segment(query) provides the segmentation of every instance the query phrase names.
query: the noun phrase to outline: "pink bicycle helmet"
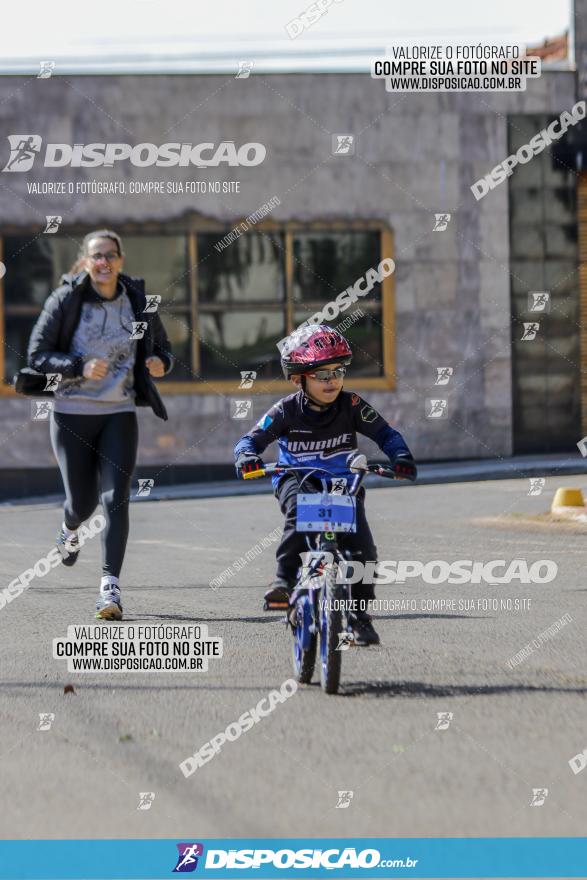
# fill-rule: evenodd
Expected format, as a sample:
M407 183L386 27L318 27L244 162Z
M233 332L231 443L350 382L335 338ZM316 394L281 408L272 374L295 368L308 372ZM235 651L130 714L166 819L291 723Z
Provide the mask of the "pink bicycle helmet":
M348 342L338 331L326 325L318 325L314 327L307 327L300 331L294 331L288 339L288 344L282 354L281 363L284 374L288 380L293 374L302 374L308 372L322 364L335 363L347 365L351 363L352 357L352 352Z

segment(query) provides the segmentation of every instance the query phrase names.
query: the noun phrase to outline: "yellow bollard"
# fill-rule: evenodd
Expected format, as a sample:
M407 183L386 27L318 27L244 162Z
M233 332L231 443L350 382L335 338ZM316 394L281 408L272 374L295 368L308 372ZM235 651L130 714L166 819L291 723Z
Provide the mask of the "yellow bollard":
M573 518L586 513L585 503L582 491L577 488L573 488L561 487L556 492L551 507L551 512L553 515L566 516Z

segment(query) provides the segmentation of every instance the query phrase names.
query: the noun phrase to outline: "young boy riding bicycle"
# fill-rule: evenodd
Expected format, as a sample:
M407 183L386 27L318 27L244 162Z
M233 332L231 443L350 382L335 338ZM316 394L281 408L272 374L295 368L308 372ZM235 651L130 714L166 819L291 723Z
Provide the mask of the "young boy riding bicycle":
M371 438L388 457L398 477L410 480L416 480L417 470L412 455L403 437L359 395L343 390L344 375L352 359L352 351L346 339L335 330L323 324L305 332L292 334L282 352L281 363L285 377L293 382L299 390L275 403L252 429L240 439L235 448L235 463L239 477L264 467L260 455L272 441L279 441L279 464L323 468L336 477L353 478L347 460L350 454L357 451L357 432ZM276 553L277 569L275 579L265 597L266 602L287 602L295 584L302 554L307 550L304 535L296 530L298 478L292 473L273 476L273 488L285 518L283 535ZM375 598L372 583L353 584L353 598L358 608L348 616L356 645L379 644L379 638L366 611L367 602ZM361 488L357 496L356 516L357 532L344 534L343 546L358 560L364 563L377 561L377 552L366 517L364 503L365 490Z

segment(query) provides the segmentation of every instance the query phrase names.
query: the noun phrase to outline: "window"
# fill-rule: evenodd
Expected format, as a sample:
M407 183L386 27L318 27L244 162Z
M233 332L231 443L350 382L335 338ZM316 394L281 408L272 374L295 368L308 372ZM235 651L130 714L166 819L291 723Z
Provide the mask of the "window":
M573 450L580 434L581 408L580 316L577 237L576 176L568 173L567 166L555 161L549 149L526 164L520 164L509 179L512 337L512 378L514 433L514 451L519 454ZM509 117L509 152L513 153L553 120L546 116L515 116ZM530 312L529 293L543 291L550 293L549 313ZM539 327L536 339L529 341L523 339L525 322L537 322Z
M76 258L78 247L75 241L65 237L22 235L3 238L2 260L6 266L6 273L3 279L4 301L4 370L3 375L10 383L16 371L25 364L29 335L46 298L59 283L61 275L67 271Z
M193 319L191 303L187 239L185 235L158 236L154 235L125 235L121 234L125 256L123 271L131 276L145 278L147 285L147 292L162 295L160 313L165 326L176 361L172 374L175 380L191 381L192 377L192 366L191 341L193 333Z
M264 378L279 378L281 374L277 342L286 334L285 311L284 244L282 235L253 232L239 238L223 251L217 252L213 246L219 241L217 234L202 234L197 236L198 252L198 315L200 346L200 371L206 379L234 379L241 370L253 370Z
M377 268L382 257L379 236L376 232L337 232L299 233L293 236L294 269L293 274L294 325L297 326L356 281L370 268ZM381 285L377 282L369 295L360 299L332 323L342 323L346 317L348 323L357 308L366 315L342 331L353 347L352 376L383 376L383 359Z
M171 393L238 389L241 371L255 371L261 380L283 382L277 342L380 263L383 258L392 256L391 233L376 223L359 225L339 224L305 226L294 224L258 226L221 250L217 247L227 230L196 229L165 234L136 234L136 230L119 229L126 254L123 272L146 279L148 292L163 297L159 309L176 358L176 368L163 381ZM3 307L4 329L3 372L5 393L15 371L25 363L29 335L43 303L73 263L85 231L63 232L55 234L6 235L1 242L6 275L0 282L0 321ZM347 336L355 352L351 374L361 378L362 387L393 387L393 276L388 277L329 322Z

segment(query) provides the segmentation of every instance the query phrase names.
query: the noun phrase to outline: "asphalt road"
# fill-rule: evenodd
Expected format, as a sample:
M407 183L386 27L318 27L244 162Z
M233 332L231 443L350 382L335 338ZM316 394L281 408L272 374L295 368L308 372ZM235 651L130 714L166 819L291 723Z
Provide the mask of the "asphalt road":
M131 538L122 580L126 623L207 623L210 635L223 638L223 657L210 660L208 672L70 673L52 654L52 639L66 635L67 625L91 623L98 580L99 538L87 543L75 568L55 568L1 610L0 774L3 799L2 838L99 838L170 837L180 839L263 836L584 836L587 772L573 773L568 760L587 747L585 535L518 524L502 527L476 524L476 517L546 510L556 485L584 485L585 477L548 479L543 496L528 497L528 480L374 489L368 492L367 508L381 559L432 560L552 559L558 564L558 577L549 584L424 584L421 579L377 588L389 607L376 614L381 646L344 652L341 695L327 697L316 684L305 686L186 779L178 765L291 676L290 640L279 615L261 612L261 596L274 571L274 543L214 592L208 583L280 524L276 502L271 496L136 502L131 509ZM5 585L50 549L61 517L57 505L0 508L1 581ZM512 669L506 662L566 613L572 620ZM473 601L468 610L432 610L421 603L433 599ZM415 599L417 610L391 610L390 599ZM150 809L137 809L140 791L155 793ZM39 713L55 713L50 730L39 732ZM446 730L436 730L439 712L454 713ZM349 806L337 809L338 791L353 791ZM548 789L543 805L531 805L534 789ZM493 599L506 600L504 610L482 607ZM531 600L513 611L514 599ZM70 682L76 693L63 693Z

